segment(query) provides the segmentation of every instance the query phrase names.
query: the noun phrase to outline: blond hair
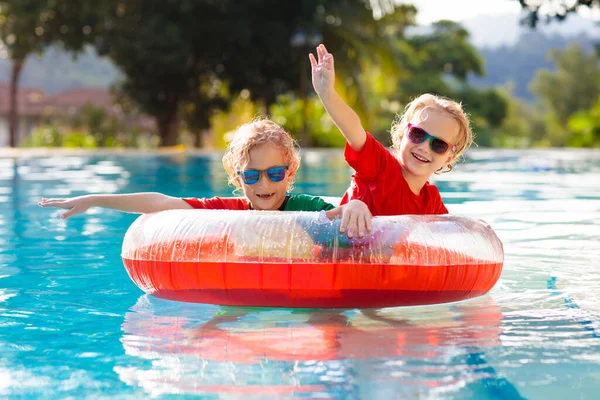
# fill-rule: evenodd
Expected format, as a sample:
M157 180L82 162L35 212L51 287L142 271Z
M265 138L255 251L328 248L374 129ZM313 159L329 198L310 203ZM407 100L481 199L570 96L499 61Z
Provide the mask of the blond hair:
M288 191L293 190L294 177L300 163L299 148L296 142L286 130L274 122L266 118L258 117L249 122L238 127L235 131L222 160L225 169L228 175L228 184L235 186L238 190L242 188L238 175L238 171L244 170L248 164L250 150L259 145L271 143L277 146L281 149L286 165L288 165L288 174L293 177L289 182Z
M419 96L406 105L403 115L393 123L391 130L392 143L395 150L399 149L403 137L406 131L408 124L416 114L428 109L447 112L459 125L459 130L457 142L453 143L456 147L453 160L455 160L473 144L474 136L468 116L463 109L461 104L447 98L427 93ZM450 171L453 167L449 165Z

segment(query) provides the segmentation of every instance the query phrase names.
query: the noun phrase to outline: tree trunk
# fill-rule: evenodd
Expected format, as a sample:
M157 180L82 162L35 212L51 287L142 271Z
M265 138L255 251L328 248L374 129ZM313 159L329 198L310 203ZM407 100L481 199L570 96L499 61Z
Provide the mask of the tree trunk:
M307 100L307 78L305 75L305 68L300 68L300 91L301 109L301 116L302 122L300 136L300 147L310 147L312 144L311 136L308 130Z
M171 111L173 112L166 113L156 117L159 131L160 139L160 146L174 146L178 144L178 116L177 111Z
M25 59L17 59L12 61L11 76L9 94L10 98L9 113L9 147L16 147L17 143L18 125L18 108L17 106L18 102L17 93L19 77L24 64Z

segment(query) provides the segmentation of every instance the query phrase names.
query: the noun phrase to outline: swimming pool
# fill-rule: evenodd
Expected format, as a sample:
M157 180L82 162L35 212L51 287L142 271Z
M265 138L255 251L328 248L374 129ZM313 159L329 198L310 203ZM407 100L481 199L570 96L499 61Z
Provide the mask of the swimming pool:
M0 396L26 398L129 398L152 397L361 399L422 398L474 399L598 398L600 378L600 151L472 151L466 163L436 180L450 212L486 219L504 242L506 256L503 276L489 295L462 302L443 305L375 310L319 310L249 309L171 302L146 296L129 280L119 256L123 234L137 216L97 209L63 222L59 211L36 207L39 197L71 196L93 192L159 191L177 196L230 195L218 153L198 156L116 154L0 157ZM348 185L349 173L340 152L305 152L296 191L339 197Z

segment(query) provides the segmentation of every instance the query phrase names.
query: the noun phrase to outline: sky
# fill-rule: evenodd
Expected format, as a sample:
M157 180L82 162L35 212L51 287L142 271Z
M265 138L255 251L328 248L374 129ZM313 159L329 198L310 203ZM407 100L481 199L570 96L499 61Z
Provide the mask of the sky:
M481 15L518 14L522 11L518 1L512 0L410 0L406 0L406 3L412 3L418 8L417 23L421 25L426 25L441 19L447 19L456 21L460 21ZM588 9L584 7L577 14L589 18L600 19L598 10L592 15Z
M516 14L520 12L521 8L518 2L513 0L454 0L450 1L444 0L407 0L418 8L417 19L417 23L421 25L425 25L441 19L447 19L457 21L468 19L479 15L492 14Z

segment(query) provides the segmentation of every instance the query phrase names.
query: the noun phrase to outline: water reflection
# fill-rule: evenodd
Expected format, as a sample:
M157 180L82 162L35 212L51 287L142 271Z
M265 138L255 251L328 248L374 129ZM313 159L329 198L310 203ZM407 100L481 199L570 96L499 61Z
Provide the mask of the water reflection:
M129 356L152 361L150 366L135 362L133 366L115 369L124 382L142 387L151 395L166 393L202 393L225 392L226 385L234 385L226 390L238 393L260 393L264 390L319 393L324 391L337 398L350 381L360 385L368 383L369 379L361 379L355 374L372 374L367 369L360 373L355 368L364 369L367 364L378 367L377 376L388 376L394 384L425 392L433 388L453 387L490 378L489 368L482 354L487 350L501 345L503 315L491 296L449 305L375 310L321 310L253 309L176 303L176 307L170 302L143 295L125 316L121 343ZM354 364L352 360L361 360L360 364Z

